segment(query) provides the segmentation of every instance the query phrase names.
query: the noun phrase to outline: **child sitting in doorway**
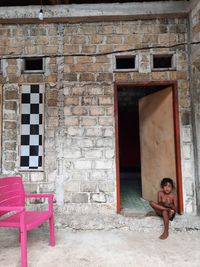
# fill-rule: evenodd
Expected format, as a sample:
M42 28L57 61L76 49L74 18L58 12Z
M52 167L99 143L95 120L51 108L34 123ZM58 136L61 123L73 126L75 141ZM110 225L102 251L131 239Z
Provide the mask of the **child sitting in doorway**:
M163 218L164 226L164 230L160 238L161 239L163 240L167 238L169 233L168 234L169 228L169 219L171 222L174 218L177 210L177 196L175 191L174 193L174 184L172 179L170 178L163 178L160 185L162 190L158 192L157 199L157 203L153 201L148 201L151 206L155 211L156 215L160 216Z

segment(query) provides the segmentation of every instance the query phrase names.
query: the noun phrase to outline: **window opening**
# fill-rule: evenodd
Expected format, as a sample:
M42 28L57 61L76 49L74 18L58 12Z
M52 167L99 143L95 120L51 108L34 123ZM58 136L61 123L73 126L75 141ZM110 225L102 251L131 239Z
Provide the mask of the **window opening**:
M39 72L43 72L44 68L43 63L43 58L25 58L24 61L24 71L27 72L35 72L35 71Z
M116 69L135 69L135 56L118 56L120 57L116 57Z
M43 147L44 125L44 85L40 85L22 85L21 98L21 126L20 145L21 143L20 150L20 168L28 170L41 170L43 166Z
M173 56L172 54L170 55L153 55L153 68L156 69L161 69L165 68L166 69L173 68Z

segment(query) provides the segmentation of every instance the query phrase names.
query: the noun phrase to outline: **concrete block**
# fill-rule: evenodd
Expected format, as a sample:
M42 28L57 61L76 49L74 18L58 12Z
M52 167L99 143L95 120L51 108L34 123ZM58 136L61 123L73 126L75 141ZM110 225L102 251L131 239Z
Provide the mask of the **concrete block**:
M99 125L104 126L113 126L114 122L114 118L109 116L104 116L106 117L99 117L98 122L99 120Z
M80 139L73 139L72 143L74 144L72 145L75 145L80 148L90 148L94 146L92 139L86 138L82 138Z
M89 97L91 96L83 96L81 100L81 104L84 106L97 105L98 103L98 98L94 96Z
M78 170L73 170L72 177L73 180L77 180L81 181L88 180L88 172L87 172L84 170L80 170L76 171Z
M65 118L65 122L64 122L66 126L78 126L79 124L79 118L74 116L73 117L69 116L66 116Z
M88 194L86 193L75 193L73 194L72 195L72 201L71 199L72 203L88 203Z
M183 144L183 148L182 146L183 152L183 158L186 159L191 159L191 144Z
M80 182L75 180L70 180L72 181L67 181L64 183L64 187L65 195L69 192L79 192L80 190Z
M108 149L104 151L105 155L105 158L109 159L114 158L115 154L115 153L114 149Z
M191 142L192 140L191 131L190 127L184 127L182 128L183 132L183 141L186 142Z
M85 182L81 182L80 189L81 192L96 192L97 190L97 184L96 182L84 181Z
M93 180L105 180L107 176L106 171L104 170L93 170L90 174L90 179Z
M80 120L80 125L85 126L95 126L97 123L97 118L86 117L82 117Z
M112 137L114 133L114 129L110 127L109 128L105 128L104 131L104 137Z
M139 57L139 72L142 73L150 73L151 71L151 59L150 54L141 54L140 52Z
M85 132L85 136L93 136L98 137L103 135L103 129L99 127L97 128L86 128Z
M113 162L110 160L98 160L96 161L95 162L95 166L97 170L100 169L111 169L113 166Z
M84 115L88 115L88 109L86 107L82 107L78 106L76 107L74 107L71 109L72 115L78 115L83 116Z
M65 105L78 105L79 101L79 98L77 97L65 97L64 102Z
M83 136L84 132L84 128L70 126L69 125L68 130L67 132L69 136Z
M44 173L42 172L31 172L29 176L30 182L39 182L44 181Z
M192 180L188 178L186 178L184 182L184 186L185 190L187 196L193 197L194 195L194 185Z
M67 159L76 159L81 158L81 150L79 149L65 149L64 153L65 153L64 157Z
M106 195L102 192L99 193L91 194L91 202L104 203L106 203Z
M98 147L113 147L113 139L111 138L101 138L97 140L96 145Z
M75 161L74 164L74 168L79 170L86 169L84 170L91 169L92 165L92 161L88 161L84 160L80 161L79 159L79 161Z
M113 181L107 181L105 182L101 182L98 184L99 190L99 191L108 192L115 192L115 186Z
M94 106L96 107L91 106L89 110L91 116L100 116L105 115L105 108L104 107Z
M113 97L111 96L99 96L99 105L109 105L113 104Z
M95 158L97 159L102 158L102 151L101 150L91 149L89 150L85 150L83 153L84 157L89 159L90 158L96 159Z
M193 169L193 165L191 161L189 160L184 160L182 161L183 167L183 176L186 177L193 177L194 170Z

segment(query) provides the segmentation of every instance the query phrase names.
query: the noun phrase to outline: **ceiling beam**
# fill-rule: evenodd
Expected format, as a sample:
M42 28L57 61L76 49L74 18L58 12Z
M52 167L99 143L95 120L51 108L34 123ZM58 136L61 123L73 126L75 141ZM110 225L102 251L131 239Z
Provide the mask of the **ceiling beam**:
M149 18L147 19L162 17L186 17L190 10L189 6L189 2L183 1L178 1L174 2L170 1L162 2L158 2L156 5L151 2L145 3L139 3L109 4L101 5L103 4L86 5L88 4L74 5L56 5L57 1L63 1L61 0L51 0L54 5L45 5L43 9L44 15L44 20L46 23L55 22L66 22L71 23L79 21L92 21L117 20L117 18L123 20L132 20L140 18ZM15 23L27 23L30 21L37 23L42 23L38 19L38 6L28 6L26 7L16 7L13 11L13 7L0 8L0 23L12 23L12 21Z

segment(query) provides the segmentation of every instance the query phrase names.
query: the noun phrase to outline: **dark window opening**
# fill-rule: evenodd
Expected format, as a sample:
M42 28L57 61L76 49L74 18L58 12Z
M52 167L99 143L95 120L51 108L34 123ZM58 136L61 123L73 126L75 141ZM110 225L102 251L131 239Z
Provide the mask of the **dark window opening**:
M24 70L27 71L43 71L43 58L28 58L24 59Z
M116 69L135 69L135 56L131 56L127 57L127 56L125 57L116 57Z
M172 68L173 66L172 61L173 55L153 55L153 68Z

